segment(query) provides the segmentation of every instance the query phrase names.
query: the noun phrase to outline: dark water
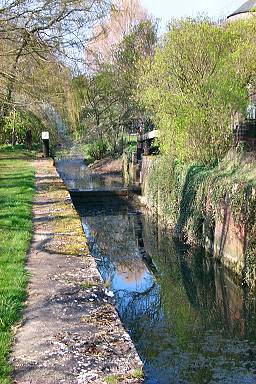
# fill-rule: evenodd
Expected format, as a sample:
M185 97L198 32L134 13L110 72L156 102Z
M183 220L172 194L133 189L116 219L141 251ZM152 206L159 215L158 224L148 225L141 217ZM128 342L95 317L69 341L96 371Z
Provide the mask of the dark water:
M89 240L91 251L95 258L104 281L115 294L116 305L124 325L128 330L145 365L146 384L165 383L222 383L247 384L256 383L256 308L254 296L250 296L247 289L236 286L230 275L210 258L205 257L202 251L195 251L183 244L175 244L164 228L146 214L124 206L109 210L106 206L96 210L81 205L77 208L80 213L85 233Z

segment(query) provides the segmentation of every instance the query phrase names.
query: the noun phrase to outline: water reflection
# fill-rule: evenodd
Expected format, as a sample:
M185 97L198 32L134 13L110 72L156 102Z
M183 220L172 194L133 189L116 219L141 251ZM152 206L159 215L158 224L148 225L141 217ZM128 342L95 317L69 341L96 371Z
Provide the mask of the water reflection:
M186 245L176 244L167 236L165 230L152 221L147 215L129 214L123 212L105 216L90 212L90 216L83 216L83 225L90 238L91 251L95 256L103 278L115 293L117 307L123 322L129 331L145 364L146 380L147 384L158 383L256 383L255 301L246 291L239 289L225 271L210 258L204 257L203 252L190 249Z
M206 258L202 250L194 250L185 245L173 242L166 232L164 228L144 213L140 214L129 207L121 206L113 209L76 206L82 218L84 230L89 241L91 252L95 258L102 276L108 286L115 292L116 304L122 320L129 332L145 365L146 384L201 384L205 383L244 384L256 383L256 317L255 298L249 294L246 288L239 288L225 270L211 258ZM80 170L78 164L74 166L77 180L74 185L87 189L86 170ZM66 175L67 186L73 178L69 165L62 174Z
M98 190L121 189L123 185L123 181L121 175L115 175L113 178L113 174L104 174L100 175L92 173L86 165L82 159L64 159L56 161L57 168L61 178L65 181L68 189L87 190Z

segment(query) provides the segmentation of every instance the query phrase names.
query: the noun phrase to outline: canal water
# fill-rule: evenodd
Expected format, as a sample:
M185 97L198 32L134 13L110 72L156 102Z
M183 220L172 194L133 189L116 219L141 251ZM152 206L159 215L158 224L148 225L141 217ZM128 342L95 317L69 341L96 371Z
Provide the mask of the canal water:
M118 312L136 347L145 367L145 384L183 384L194 383L251 384L256 382L256 308L254 296L250 295L246 287L237 286L228 272L201 251L192 249L185 244L175 243L165 229L146 213L125 203L115 205L113 200L110 205L98 206L80 204L76 207L82 219L84 231L89 241L91 252L95 258L102 277L108 289L114 292ZM68 188L96 189L113 187L119 189L121 180L112 176L98 178L89 174L85 167L82 171L82 162L61 161L56 165Z

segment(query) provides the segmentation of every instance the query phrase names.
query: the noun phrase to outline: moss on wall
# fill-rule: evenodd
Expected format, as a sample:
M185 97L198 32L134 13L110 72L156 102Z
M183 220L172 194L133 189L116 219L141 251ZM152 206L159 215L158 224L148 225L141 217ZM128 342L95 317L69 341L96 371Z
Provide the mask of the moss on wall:
M229 267L248 281L254 279L256 252L256 228L255 219L256 197L256 161L253 155L243 152L230 151L226 157L218 164L208 166L197 164L185 164L164 156L153 157L143 169L143 190L147 204L163 217L174 229L173 233L175 237L204 246L218 257ZM235 249L230 249L233 243ZM241 255L234 255L240 251ZM237 242L242 244L237 247Z

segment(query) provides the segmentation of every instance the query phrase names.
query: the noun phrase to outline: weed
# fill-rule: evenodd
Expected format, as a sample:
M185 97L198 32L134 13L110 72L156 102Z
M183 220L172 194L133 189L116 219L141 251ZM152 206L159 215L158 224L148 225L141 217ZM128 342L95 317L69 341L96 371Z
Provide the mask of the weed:
M136 369L132 372L130 376L135 379L143 379L144 375L144 374L142 369L136 368L138 369Z
M88 281L84 281L84 282L80 284L80 288L83 289L89 289L93 287L94 285L92 282Z
M111 281L110 279L106 279L103 283L104 288L108 289L109 287L110 289Z
M105 378L105 382L108 384L118 384L119 380L118 376L114 375L110 375Z

